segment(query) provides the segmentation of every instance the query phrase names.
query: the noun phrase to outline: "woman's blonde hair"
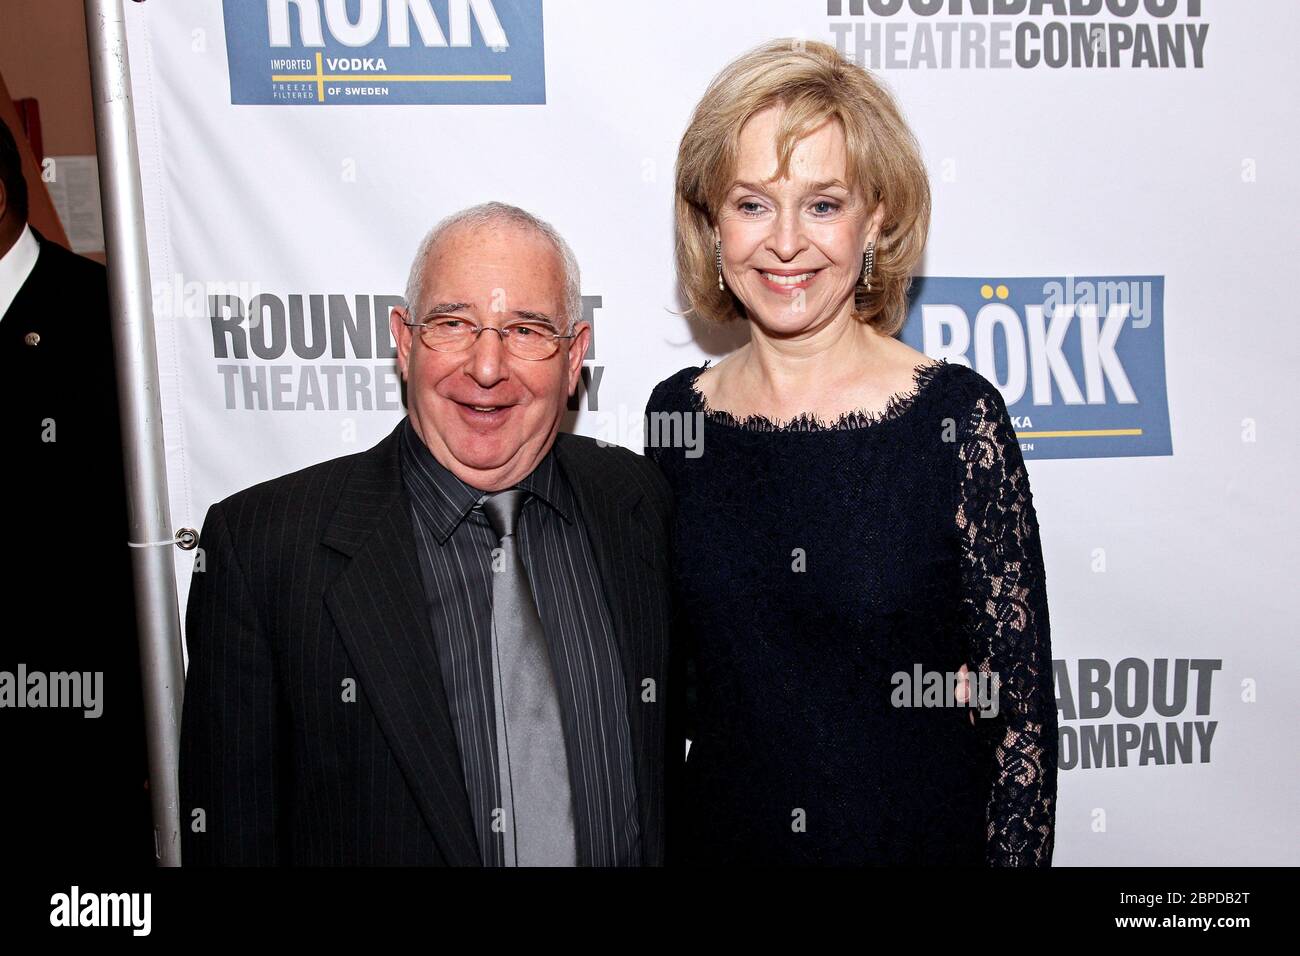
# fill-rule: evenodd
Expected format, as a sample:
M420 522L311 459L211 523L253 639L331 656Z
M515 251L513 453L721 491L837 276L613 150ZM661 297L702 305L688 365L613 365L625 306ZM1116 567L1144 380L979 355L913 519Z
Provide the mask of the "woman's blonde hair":
M813 41L782 39L768 42L733 61L709 84L679 145L676 173L676 257L679 278L693 312L717 322L746 317L740 302L730 291L718 289L714 239L715 216L734 178L740 130L750 117L771 105L785 106L777 134L778 178L786 176L796 142L831 118L839 122L847 146L849 187L865 200L868 216L882 200L887 208L876 243L870 294L859 282L855 292L855 314L888 336L897 333L906 320L908 284L927 240L930 212L929 184L918 146L890 93L866 70L848 61L829 45Z

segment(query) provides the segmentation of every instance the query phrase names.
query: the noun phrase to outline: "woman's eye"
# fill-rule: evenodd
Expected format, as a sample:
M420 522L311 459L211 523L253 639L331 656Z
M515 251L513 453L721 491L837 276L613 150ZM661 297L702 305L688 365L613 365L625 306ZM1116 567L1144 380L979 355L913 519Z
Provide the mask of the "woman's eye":
M762 211L762 206L758 203L750 201L743 201L737 205L741 212L749 215L753 215Z
M839 210L839 204L831 201L822 200L814 203L812 207L816 215L830 215Z

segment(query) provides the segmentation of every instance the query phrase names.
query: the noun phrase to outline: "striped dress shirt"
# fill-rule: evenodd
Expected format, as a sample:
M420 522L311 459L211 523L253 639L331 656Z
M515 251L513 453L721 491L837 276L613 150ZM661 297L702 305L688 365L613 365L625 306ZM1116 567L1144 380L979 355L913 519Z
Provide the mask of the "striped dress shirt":
M551 448L533 472L515 486L531 493L520 514L516 536L543 626L556 682L573 797L578 865L629 866L640 865L640 838L635 777L624 680L612 623L581 512ZM401 472L410 501L416 545L431 623L484 866L504 865L504 833L493 827L494 813L500 806L491 664L492 552L500 544L480 506L485 493L466 484L437 461L407 419L402 429Z

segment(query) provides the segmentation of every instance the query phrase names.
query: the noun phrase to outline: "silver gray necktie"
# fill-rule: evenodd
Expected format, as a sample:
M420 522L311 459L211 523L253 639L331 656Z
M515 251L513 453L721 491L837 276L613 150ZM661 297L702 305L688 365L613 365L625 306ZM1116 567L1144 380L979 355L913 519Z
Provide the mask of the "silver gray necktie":
M481 505L501 543L501 561L493 564L492 658L498 765L505 830L505 866L576 866L575 828L568 765L557 690L543 628L514 534L521 509L529 493L521 489L511 489L489 495Z

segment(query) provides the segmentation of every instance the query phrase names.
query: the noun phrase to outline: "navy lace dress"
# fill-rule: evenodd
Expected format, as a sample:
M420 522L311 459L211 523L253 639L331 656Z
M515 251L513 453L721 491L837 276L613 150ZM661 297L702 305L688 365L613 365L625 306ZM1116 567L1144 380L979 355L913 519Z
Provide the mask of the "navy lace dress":
M967 367L940 361L916 367L913 391L896 395L880 414L852 412L829 424L804 416L784 424L710 409L694 382L705 366L684 369L655 387L646 410L646 452L666 474L677 500L672 563L685 651L691 656L689 749L676 833L687 862L701 864L885 864L1050 865L1054 835L1057 735L1045 580L1037 522L1021 452L1001 395L988 381ZM939 706L938 675L955 674L962 666L1000 679L971 723L969 706ZM681 440L692 422L702 427L702 447Z

